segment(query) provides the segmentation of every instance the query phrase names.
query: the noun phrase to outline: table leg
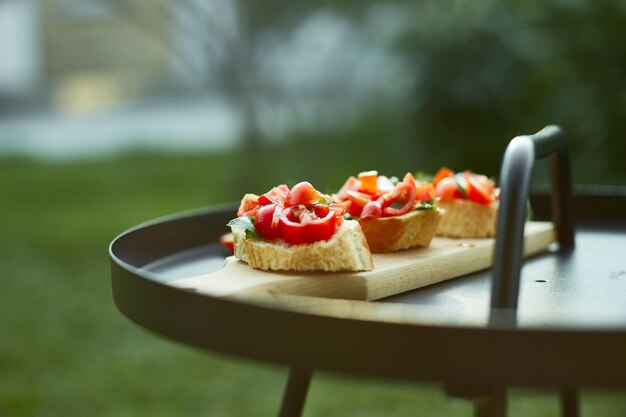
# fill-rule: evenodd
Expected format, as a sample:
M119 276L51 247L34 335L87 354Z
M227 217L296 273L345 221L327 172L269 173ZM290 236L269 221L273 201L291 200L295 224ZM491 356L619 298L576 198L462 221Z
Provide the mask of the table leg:
M506 417L506 390L500 390L488 396L475 398L474 403L475 417Z
M474 413L475 417L506 417L506 407L507 391L506 387L478 385L446 385L446 391L447 395L452 397L461 398L472 401L474 405Z
M278 417L299 417L301 416L313 371L296 368L291 368L290 371L279 414Z
M563 417L579 417L580 415L579 405L577 391L576 389L568 388L563 388L560 392L561 413Z

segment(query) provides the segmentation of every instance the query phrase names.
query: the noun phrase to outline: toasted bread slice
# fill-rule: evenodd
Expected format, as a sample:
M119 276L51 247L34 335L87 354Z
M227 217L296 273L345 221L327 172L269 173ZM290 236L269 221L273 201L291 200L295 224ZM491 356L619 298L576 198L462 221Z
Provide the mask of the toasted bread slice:
M373 269L373 260L367 242L359 224L357 221L346 220L329 241L321 241L310 244L290 245L280 242L268 242L258 239L245 239L245 230L233 228L234 246L234 253L237 258L248 263L251 267L266 270L315 271L367 271Z
M451 202L439 202L437 205L445 210L445 214L437 229L436 235L441 236L460 238L479 238L494 237L496 232L496 224L498 209L498 203L497 201L489 205L480 204L469 200L456 199Z
M442 210L434 209L415 210L400 216L377 218L358 218L370 248L373 253L379 253L390 252L415 247L428 247L434 235L438 225L442 217Z

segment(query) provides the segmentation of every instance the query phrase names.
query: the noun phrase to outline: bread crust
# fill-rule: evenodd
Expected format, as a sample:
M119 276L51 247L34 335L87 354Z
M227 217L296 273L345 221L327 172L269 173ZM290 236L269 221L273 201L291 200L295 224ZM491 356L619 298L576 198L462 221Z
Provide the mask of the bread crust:
M382 253L389 252L416 247L428 247L436 231L438 225L442 218L442 211L438 209L425 209L421 210L415 210L400 216L377 218L358 218L370 248L373 253Z
M266 270L313 271L368 271L374 269L373 260L365 237L358 222L346 220L331 239L327 241L321 241L310 244L294 245L288 245L283 242L268 242L258 239L246 239L244 230L233 228L234 250L235 257L248 263L251 267Z
M480 204L469 200L456 199L451 202L439 202L437 205L445 210L445 214L437 229L437 235L441 236L459 238L481 238L494 237L496 232L496 225L498 209L498 203L497 201L489 205Z

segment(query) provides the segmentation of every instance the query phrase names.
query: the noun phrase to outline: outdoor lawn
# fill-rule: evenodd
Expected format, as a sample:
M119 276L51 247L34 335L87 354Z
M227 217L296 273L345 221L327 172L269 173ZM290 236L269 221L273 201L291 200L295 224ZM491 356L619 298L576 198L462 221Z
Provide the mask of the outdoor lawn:
M286 378L285 368L188 348L151 334L123 317L115 308L111 296L107 246L115 235L139 222L182 210L236 200L242 193L237 153L188 155L138 154L72 162L41 162L18 158L0 160L0 211L0 276L2 280L0 326L0 417L96 416L117 417L136 416L275 416ZM447 398L439 385L362 379L321 373L314 378L304 416L471 416L473 410L467 401ZM509 403L511 416L558 416L558 402L554 391L514 390ZM291 182L305 177L311 168L282 164L280 151L258 156L259 164L272 164L271 174L261 166L251 167L263 175L249 177L252 191L286 179ZM582 415L626 416L626 394L622 391L585 391L582 396ZM319 169L312 177L321 188L336 189L349 169L366 168L353 161L344 167L331 163L334 169ZM311 166L321 166L314 159Z

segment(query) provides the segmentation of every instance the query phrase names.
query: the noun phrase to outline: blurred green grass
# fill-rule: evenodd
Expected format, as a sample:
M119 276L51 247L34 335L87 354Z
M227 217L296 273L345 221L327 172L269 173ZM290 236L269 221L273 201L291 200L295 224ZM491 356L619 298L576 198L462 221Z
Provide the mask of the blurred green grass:
M111 297L107 245L116 234L138 223L167 214L196 207L237 200L245 188L257 192L278 182L309 178L321 188L337 189L344 177L355 170L376 166L391 169L395 161L382 156L378 164L356 152L340 160L331 153L307 159L308 146L318 146L314 142L300 149L304 158L289 158L295 149L274 148L242 159L253 165L250 172L242 169L240 153L180 155L134 154L107 159L61 163L44 162L17 158L0 160L0 182L1 202L0 241L2 289L0 293L0 417L96 415L110 417L143 416L245 416L276 415L286 376L286 369L196 350L156 337L125 319L115 308ZM324 374L314 379L304 416L350 415L354 416L473 415L469 402L447 398L439 386L351 378ZM515 391L510 402L511 416L558 416L554 392ZM626 416L626 399L622 392L589 391L583 395L583 415Z

